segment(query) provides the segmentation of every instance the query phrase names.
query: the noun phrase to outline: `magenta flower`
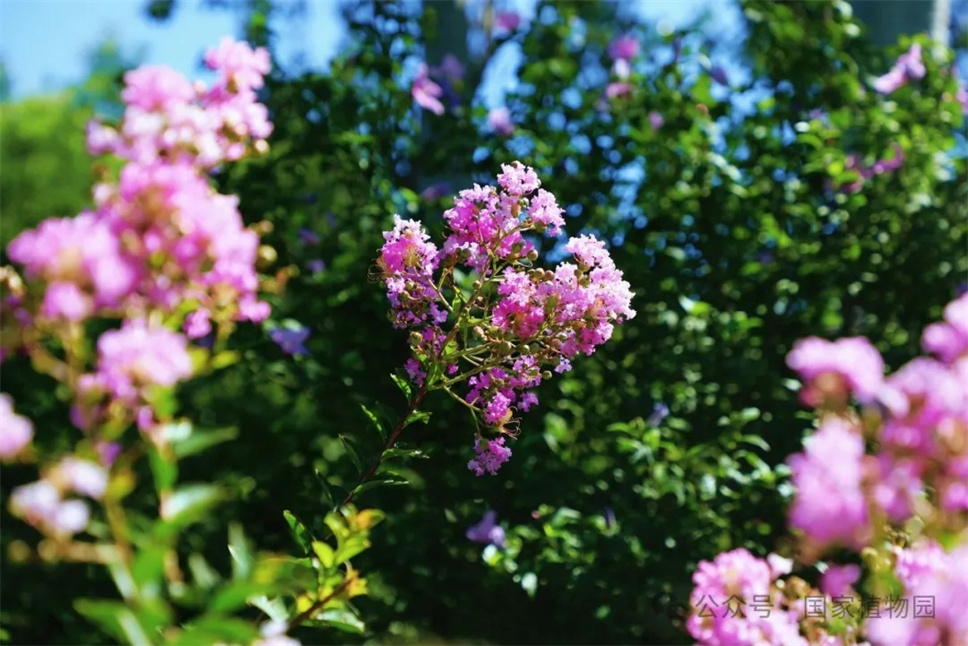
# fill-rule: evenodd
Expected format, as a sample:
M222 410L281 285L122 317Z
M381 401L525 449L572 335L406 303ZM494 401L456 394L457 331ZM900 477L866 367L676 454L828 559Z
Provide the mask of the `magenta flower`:
M830 565L821 577L820 584L820 589L823 593L832 597L838 597L845 596L860 577L861 571L859 566L855 564L849 564L847 565Z
M184 332L189 339L198 339L209 335L212 331L209 311L205 309L199 309L187 315L183 327Z
M937 355L942 362L949 364L968 353L968 293L965 293L945 307L944 321L927 326L922 337L922 346L925 351Z
M844 338L833 342L813 337L797 342L787 357L787 365L799 374L806 383L801 393L801 398L807 406L819 406L828 398L838 401L845 400L851 391L862 403L873 402L883 384L883 360L878 352L865 337Z
M608 54L614 60L630 60L634 58L638 55L640 46L638 40L631 36L627 35L623 35L613 39L608 46Z
M496 439L484 442L484 446L482 448L480 439L475 440L475 448L476 456L468 464L468 468L478 476L483 476L485 472L495 475L502 465L509 460L512 454L511 450L505 447L505 438L502 436Z
M609 99L613 99L618 97L627 96L632 93L633 85L627 82L614 82L607 85L605 92L606 97Z
M48 475L51 481L59 484L63 490L70 491L95 499L100 499L105 493L108 483L108 476L106 470L101 466L93 462L76 458L71 456L64 459L55 466Z
M15 413L12 400L9 395L0 392L0 460L8 460L17 456L28 446L33 438L33 427L30 420Z
M412 86L411 93L414 100L420 107L428 110L438 115L442 115L446 110L439 99L443 94L442 88L436 83L429 78L428 69L425 64L421 64L417 77L414 81Z
M88 525L90 513L86 504L79 500L62 500L61 493L53 483L43 480L14 489L10 498L10 511L44 533L64 537L68 537L84 530Z
M922 61L922 50L920 44L914 43L907 52L899 57L890 71L874 81L874 89L883 94L890 94L911 81L923 78L927 72Z
M863 439L853 428L838 418L827 418L816 432L804 441L804 452L790 457L787 462L793 473L792 478L796 493L790 512L790 525L803 531L812 543L821 548L835 544L859 549L864 546L869 530L867 504L862 488L865 449ZM830 455L839 456L836 463L830 461Z
M473 542L485 544L492 544L499 548L505 547L505 530L500 526L496 524L496 512L490 510L486 512L481 521L467 530L466 535L467 539Z
M499 11L495 13L494 22L495 29L511 32L517 30L521 23L521 18L519 14L513 11Z
M205 55L204 60L206 66L221 73L226 81L242 92L260 88L263 84L263 77L271 72L271 62L269 52L261 47L253 49L246 43L226 36L217 48L208 50Z
M664 124L664 120L663 116L659 113L655 111L650 111L648 115L649 122L653 130L657 130L661 128Z
M503 137L508 137L512 135L514 130L514 125L511 119L509 110L505 107L498 107L490 110L487 121L489 128L497 135Z
M98 371L87 380L88 388L101 388L116 400L133 405L146 394L147 389L156 386L170 388L193 373L193 365L187 350L187 338L165 328L149 327L144 321L125 321L121 329L105 332L98 341Z
M712 562L702 560L693 576L694 588L690 596L691 613L686 623L689 634L701 644L744 645L785 645L806 646L807 642L800 636L797 618L793 612L788 612L778 605L778 596L772 586L774 576L769 563L755 557L745 549L740 548L719 554ZM744 611L742 604L761 603L766 611L756 612Z

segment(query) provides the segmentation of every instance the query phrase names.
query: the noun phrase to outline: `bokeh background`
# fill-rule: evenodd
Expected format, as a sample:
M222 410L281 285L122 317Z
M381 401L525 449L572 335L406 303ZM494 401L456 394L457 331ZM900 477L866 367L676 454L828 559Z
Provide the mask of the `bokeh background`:
M0 243L47 217L71 215L86 207L93 175L83 127L94 114L117 118L123 72L140 64L165 64L204 80L200 54L229 33L271 48L277 67L263 95L276 125L268 159L244 163L218 176L222 191L237 193L248 222L272 222L267 241L278 253L261 268L287 286L272 298L273 324L293 320L311 329L306 357L289 357L258 327L242 328L234 341L243 361L179 391L185 412L206 427L238 427L240 437L211 461L185 464L185 479L218 477L230 483L236 496L189 538L187 547L226 569L224 524L236 518L264 550L293 550L283 509L316 526L329 502L319 479L351 487L357 477L342 436L365 455L379 444L358 404L399 415L404 404L389 375L406 360L406 336L387 323L385 296L366 276L394 212L419 219L439 233L448 193L494 177L501 164L517 159L534 167L568 212L568 232L603 235L636 293L637 316L595 355L541 388L542 405L525 416L514 457L496 478L476 478L466 468L474 432L466 415L441 398L428 403L434 418L404 439L431 457L398 468L411 486L372 490L362 501L389 514L357 566L368 575L372 595L358 604L368 628L363 635L307 632L303 643L691 643L681 626L695 563L732 547L786 550L787 473L782 465L811 424L783 358L797 338L869 335L894 368L917 354L920 334L968 279L964 113L955 90L965 79L966 2L596 2L138 1L4 1L0 3ZM4 511L10 489L31 479L30 469L3 468L1 636L8 643L107 643L70 608L76 596L111 596L111 583L98 571L18 563L10 546L36 539ZM65 404L50 383L15 357L0 368L3 387L34 420L39 442L54 447L72 437ZM410 87L421 61L438 67L448 53L458 57L465 73L449 84L442 116L416 110ZM870 88L916 37L925 44L927 76L885 98ZM607 96L614 74L607 43L622 33L640 41L626 90ZM505 550L473 544L464 533L490 508L509 533ZM508 107L515 131L502 137L487 122L493 108ZM497 10L518 12L523 24L508 34L493 30ZM900 158L898 167L862 178L855 169Z

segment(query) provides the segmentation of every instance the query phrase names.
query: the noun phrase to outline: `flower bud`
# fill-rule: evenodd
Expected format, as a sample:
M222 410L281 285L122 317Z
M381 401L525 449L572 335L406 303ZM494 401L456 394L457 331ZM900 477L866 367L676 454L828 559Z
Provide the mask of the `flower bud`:
M266 245L261 245L258 250L258 256L256 265L258 269L262 270L266 269L278 260L278 254L273 247Z

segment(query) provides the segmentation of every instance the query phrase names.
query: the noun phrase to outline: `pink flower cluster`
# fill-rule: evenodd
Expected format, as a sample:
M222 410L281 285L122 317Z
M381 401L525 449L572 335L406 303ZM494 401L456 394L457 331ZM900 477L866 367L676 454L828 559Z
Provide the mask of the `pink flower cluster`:
M0 392L0 460L6 461L17 457L30 443L33 437L33 426L29 419L19 415L14 412L13 402L9 395Z
M174 71L160 67L142 67L127 74L123 97L128 106L118 130L95 123L90 126L88 140L91 153L111 152L127 161L115 183L101 183L94 189L95 209L73 218L47 220L36 229L22 233L7 248L12 260L24 266L26 278L47 285L37 312L43 319L80 321L94 315L124 315L156 309L169 313L186 301L193 301L206 313L191 328L193 337L207 333L208 314L217 314L221 320L264 320L269 307L256 299L258 283L255 267L259 237L244 227L235 198L216 193L208 183L208 171L223 162L237 160L252 151L264 151L271 128L266 108L257 102L255 92L269 68L268 54L262 49L252 50L245 44L227 40L206 55L206 63L219 73L212 89L192 84Z
M874 87L877 91L883 94L889 94L904 86L909 82L923 78L926 74L926 70L922 60L922 49L920 44L914 43L907 52L899 57L891 69L887 73L875 80Z
M904 597L910 599L930 599L934 605L933 613L907 613L903 616L880 616L870 618L866 624L866 635L874 646L930 646L941 644L963 646L968 643L968 587L968 545L961 545L948 554L936 543L930 540L923 540L908 548L895 548L896 562L895 571L904 588Z
M869 508L880 509L892 522L901 523L915 514L915 501L931 492L938 507L946 513L964 516L968 503L968 388L968 295L963 295L946 307L944 321L926 328L922 346L940 358L917 357L888 377L883 377L883 360L865 338L851 338L831 343L818 339L801 340L788 357L788 364L805 380L801 396L808 405L825 407L830 413L843 413L850 395L869 405L877 404L883 416L876 438L876 452L867 454L862 428L848 416L824 416L818 431L806 441L806 451L789 459L797 492L791 512L791 525L803 531L817 553L834 544L859 549L869 542L873 529L869 522ZM838 455L837 463L829 462L829 455Z
M900 168L904 162L903 152L900 146L895 144L892 157L877 160L872 166L864 166L859 155L853 154L848 155L846 159L845 170L857 172L857 179L848 183L837 185L837 190L846 193L855 193L861 190L865 182L877 175L894 172Z
M155 387L169 388L192 375L193 367L185 337L162 327L150 327L141 320L126 321L121 329L106 332L98 339L98 357L97 372L82 376L78 381L79 400L71 413L77 427L87 430L102 417L105 406L113 404L135 412L136 421L142 430L150 430L155 424L151 393Z
M772 554L767 561L757 558L743 548L719 554L712 562L702 561L693 576L694 587L689 601L693 610L686 624L689 633L701 644L712 646L767 645L788 646L807 645L808 641L800 635L799 608L780 593L774 585L775 578L790 573L792 562Z
M478 186L461 192L444 216L450 231L439 250L417 222L395 218L394 229L384 234L386 240L377 263L387 288L394 326L414 328L410 341L416 356L406 364L412 379L422 385L430 373L437 380L427 386L448 388L465 379L470 387L465 402L481 415L485 424L506 431L516 408L526 411L538 401L532 390L546 377L541 366L554 366L559 373L570 369L570 360L582 353L589 355L611 337L615 325L636 315L630 306L632 292L601 241L589 236L572 237L565 246L575 261L561 263L552 271L532 267L538 253L526 233L560 234L565 220L553 195L541 188L535 171L516 162L502 167L496 186ZM478 442L478 455L469 468L478 473L495 472L511 451ZM454 284L454 270L459 264L476 272L475 292L469 298ZM448 333L441 326L452 318L454 326ZM461 374L462 363L468 365L469 372Z
M86 529L90 518L90 511L87 503L76 498L67 498L69 494L74 493L100 500L106 491L108 480L107 474L103 467L97 463L68 456L46 472L41 480L17 488L11 493L10 504L11 512L45 534L61 538L67 538Z

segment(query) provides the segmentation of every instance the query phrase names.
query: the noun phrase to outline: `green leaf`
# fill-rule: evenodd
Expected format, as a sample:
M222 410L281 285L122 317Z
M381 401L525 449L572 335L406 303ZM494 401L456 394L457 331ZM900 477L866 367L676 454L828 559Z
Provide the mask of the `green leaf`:
M411 396L411 389L409 383L405 380L394 373L390 375L394 382L404 395L409 403Z
M231 350L227 350L219 353L214 356L211 361L211 366L213 370L218 370L227 367L236 363L242 358L238 351Z
M304 554L309 552L313 539L312 534L304 524L296 518L293 513L285 509L284 516L294 538L302 549Z
M347 609L331 609L321 613L314 618L314 622L319 624L337 629L345 632L362 635L365 631L365 625L353 612Z
M385 461L396 458L408 458L429 459L430 456L420 449L399 447L399 446L384 451L382 455L382 460Z
M259 638L258 628L253 624L244 620L230 617L206 615L199 619L190 623L185 628L170 644L174 646L197 646L201 644L214 644L218 643L239 644L249 644Z
M371 489L381 486L393 486L410 485L409 480L400 476L389 474L381 474L374 477L358 486L354 489L354 496L361 494Z
M154 479L156 492L160 495L164 492L172 489L177 481L178 469L177 463L172 459L166 459L154 445L149 448L149 461Z
M157 530L161 536L167 537L184 527L204 517L223 496L223 491L218 486L209 484L188 484L176 490L164 500L161 506L161 518L167 522L160 523Z
M198 453L218 444L236 439L238 433L238 429L233 427L226 428L207 430L196 429L188 438L173 445L175 455L179 458L187 457Z
M336 563L344 563L348 561L364 551L370 546L370 542L365 534L355 534L341 542L334 556Z
M80 599L75 602L74 606L77 612L122 642L131 644L135 646L151 646L152 641L149 637L148 632L131 609L122 602L118 601ZM141 612L152 623L164 623L165 615L160 618L156 612ZM158 622L159 618L163 621Z
M363 473L362 463L356 450L352 445L350 439L342 435L338 435L347 453L353 462L359 473Z
M405 421L403 426L405 427L418 422L425 423L429 420L431 416L431 412L421 411L414 411Z
M286 621L289 617L288 610L283 600L278 597L270 599L264 595L262 596L254 597L249 600L249 603L263 612L272 620L277 622Z
M191 573L194 584L203 590L207 590L216 586L220 582L220 577L217 571L212 568L201 554L193 553L188 558L188 566Z
M166 546L149 544L138 550L131 566L131 573L135 584L141 592L142 596L148 598L157 598L161 592L164 574L165 560L168 550Z
M388 437L382 424L379 420L377 416L364 405L361 404L361 408L366 416L367 416L380 435L384 440Z
M265 591L265 586L261 583L240 580L231 582L219 589L209 603L208 608L209 612L232 612L246 605L249 599Z
M314 541L312 544L312 550L319 559L323 568L328 570L336 564L336 554L332 547L327 543L320 541Z
M229 534L228 549L232 558L233 579L240 580L248 579L252 570L252 549L244 533L242 526L236 523L232 523L229 527Z

